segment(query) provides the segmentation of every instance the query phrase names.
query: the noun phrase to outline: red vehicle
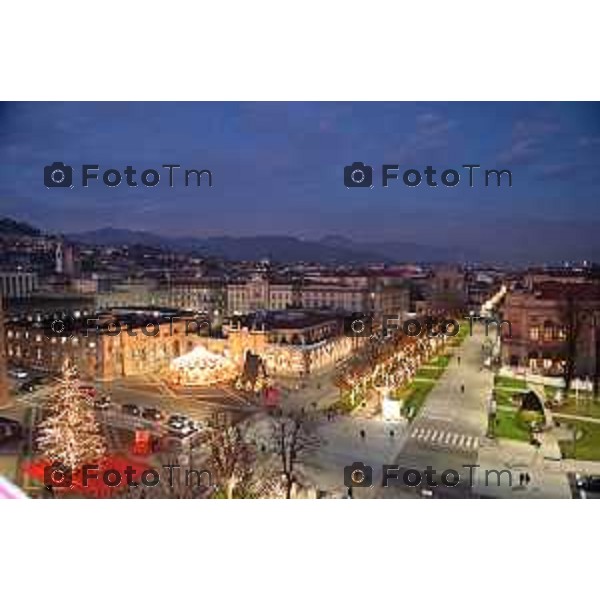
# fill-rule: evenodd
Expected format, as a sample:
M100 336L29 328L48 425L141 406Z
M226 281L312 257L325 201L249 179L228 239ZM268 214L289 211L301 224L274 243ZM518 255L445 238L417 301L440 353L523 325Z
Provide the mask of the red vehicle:
M84 384L79 386L79 390L84 393L92 397L95 397L97 392L95 388L93 386Z

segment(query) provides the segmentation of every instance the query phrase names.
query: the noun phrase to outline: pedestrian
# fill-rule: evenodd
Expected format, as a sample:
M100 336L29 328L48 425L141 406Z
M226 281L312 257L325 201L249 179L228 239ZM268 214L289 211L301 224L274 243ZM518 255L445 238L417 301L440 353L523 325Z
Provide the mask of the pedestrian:
M366 433L364 429L361 429L359 433L361 438L362 439L364 440L366 436Z
M520 473L519 476L519 484L522 488L524 481L525 477L524 473Z
M458 354L457 359L458 365L462 364L461 363L461 356L459 355Z
M461 393L464 393L465 389L465 388L464 384L461 384Z
M529 485L531 478L528 472L526 472L525 475L525 481L526 485Z
M389 433L390 437L394 438L393 437L395 436L395 432L392 428L392 431L391 429Z

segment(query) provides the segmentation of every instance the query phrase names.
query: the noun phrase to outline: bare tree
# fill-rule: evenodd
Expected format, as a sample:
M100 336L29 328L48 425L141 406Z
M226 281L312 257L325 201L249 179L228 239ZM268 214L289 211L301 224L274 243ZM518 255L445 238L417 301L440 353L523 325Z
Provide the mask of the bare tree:
M115 493L115 498L126 499L206 499L211 497L214 491L213 487L202 481L200 477L196 478L195 474L190 470L177 466L177 459L173 457L166 462L172 467L169 475L162 474L157 485L151 487L140 483L134 486L125 486Z
M575 375L578 356L578 346L582 325L582 321L580 307L574 292L570 291L565 295L565 302L563 312L563 317L565 336L562 353L564 362L562 371L563 379L565 383L565 393L567 398Z
M280 461L282 475L284 482L284 492L287 499L291 499L294 485L299 483L297 466L301 461L303 456L308 450L313 449L318 445L318 438L308 431L308 422L316 416L310 415L302 410L286 414L280 413L273 416L272 425L272 437L274 450Z
M256 457L254 447L247 440L245 429L242 424L233 424L229 416L222 413L214 416L209 425L205 440L209 453L209 464L211 471L221 485L227 499L231 499L236 491L243 493L251 484Z

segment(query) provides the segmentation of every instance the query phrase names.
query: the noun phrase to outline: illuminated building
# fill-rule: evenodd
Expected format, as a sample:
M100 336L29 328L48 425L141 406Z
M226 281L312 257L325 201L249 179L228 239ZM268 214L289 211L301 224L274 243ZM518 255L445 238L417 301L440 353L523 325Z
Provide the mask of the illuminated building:
M209 386L230 383L238 376L239 371L234 362L227 357L210 351L202 346L196 346L192 351L172 360L169 366L169 380L178 385L188 386L193 385Z
M16 319L8 323L6 334L8 359L16 365L57 373L67 357L76 366L83 377L102 380L111 380L123 377L150 373L169 377L172 361L193 351L200 346L209 352L225 357L234 364L238 373L242 371L248 350L263 360L269 375L300 376L331 367L339 360L347 357L364 342L365 338L348 337L342 334L341 318L331 314L302 311L284 311L262 315L260 323L252 316L224 328L222 336L220 328L215 329L205 320L189 312L154 308L136 309L123 307L89 316L80 316L74 319L67 335L56 335L51 332L52 319Z
M250 279L227 284L227 311L229 315L242 315L264 310L274 311L294 308L309 309L323 309L351 313L356 312L371 313L377 316L385 314L401 316L409 310L409 291L401 285L384 283L384 279L365 276L347 276L341 275L313 276L300 281L287 281L268 278L266 274L258 272L252 275Z
M6 342L4 332L4 322L3 299L0 294L0 407L7 403L9 391L8 386L7 366L6 347Z
M193 314L174 311L164 311L148 309L115 309L103 313L71 319L67 317L60 318L66 327L64 335L52 331L53 317L37 320L24 319L9 321L6 332L8 358L13 364L58 373L67 357L84 377L105 380L147 373L156 373L169 366L171 360L193 349L200 337L206 333L205 323L195 319Z
M0 272L0 295L6 298L20 299L29 297L38 287L38 278L37 273L33 272L14 271Z
M532 289L508 291L502 311L502 318L510 323L510 332L507 325L502 325L502 357L504 364L514 367L526 368L536 373L558 376L562 374L563 362L569 349L568 336L574 336L575 375L581 377L593 377L600 369L600 283L569 283L548 280L533 285ZM494 326L491 334L496 335Z

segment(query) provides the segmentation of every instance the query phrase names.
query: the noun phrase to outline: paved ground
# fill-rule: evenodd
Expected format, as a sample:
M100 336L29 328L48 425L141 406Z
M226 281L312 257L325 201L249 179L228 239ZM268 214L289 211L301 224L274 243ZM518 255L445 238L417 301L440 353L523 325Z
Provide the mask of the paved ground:
M561 498L572 497L565 469L555 451L555 440L550 436L539 450L528 444L505 440L491 440L486 437L488 408L493 384L493 373L481 368L484 334L475 330L472 336L466 339L429 395L421 412L410 426L403 424L397 425L394 437L389 436L390 426L378 419L341 418L332 423L321 424L319 433L326 443L307 460L307 470L319 487L339 496L345 493L343 468L359 460L372 468L373 488L354 488L354 498L467 497L535 498ZM401 467L396 473L398 481L391 480L389 487L382 487L382 464L396 464ZM418 470L424 479L419 487L409 487L401 480L408 469ZM458 472L458 485L442 485L441 478L444 471L448 482L455 483L453 471ZM430 480L438 485L427 485L425 473L429 466ZM361 428L367 433L364 440L358 435ZM527 472L529 483L521 479Z
M464 466L477 464L477 457L481 441L486 432L489 400L493 383L493 376L491 372L481 369L482 358L481 347L485 338L483 333L475 329L472 337L467 337L461 347L457 348L447 368L428 396L424 405L408 431L405 441L393 462L401 465L401 473L409 469L415 469L422 473L429 467L437 473L429 478L436 486L426 485L412 489L401 481L386 488L377 486L365 496L386 498L411 497L430 493L422 490L431 488L436 497L468 497L473 495L469 483L477 477L477 469ZM455 487L441 485L441 474L451 470L458 472L459 482ZM446 477L449 482L454 482L454 476L449 473Z

